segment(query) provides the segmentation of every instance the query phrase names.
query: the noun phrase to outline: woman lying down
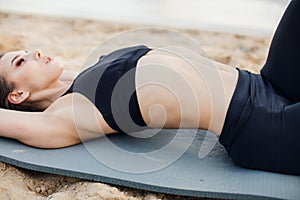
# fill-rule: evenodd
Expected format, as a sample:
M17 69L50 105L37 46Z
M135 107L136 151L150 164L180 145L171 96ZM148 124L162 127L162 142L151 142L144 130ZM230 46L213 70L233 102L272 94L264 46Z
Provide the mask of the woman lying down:
M296 20L300 18L300 5L298 0L292 0L282 18L272 41L267 61L259 75L215 62L216 68L206 65L206 58L200 56L196 58L201 62L196 66L191 66L188 61L169 52L141 45L119 49L101 57L99 61L76 76L64 70L63 64L52 57L45 55L40 51L27 52L22 50L4 53L0 59L0 136L16 139L28 145L43 148L58 148L73 145L108 134L126 134L152 128L175 129L184 128L209 130L216 134L232 159L241 166L254 169L300 175L300 120L300 60L300 23ZM223 84L216 84L216 73Z

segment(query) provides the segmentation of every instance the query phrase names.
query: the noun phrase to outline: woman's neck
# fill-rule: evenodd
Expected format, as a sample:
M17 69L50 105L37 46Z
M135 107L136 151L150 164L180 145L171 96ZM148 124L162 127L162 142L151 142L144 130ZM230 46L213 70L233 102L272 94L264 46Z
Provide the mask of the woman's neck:
M74 82L73 81L77 75L78 74L73 71L65 69L59 78L60 81Z
M74 72L68 70L64 70L58 80L54 82L46 89L39 91L34 94L32 94L30 100L26 103L32 105L34 105L33 104L43 110L47 108L55 101L63 95L70 87L76 75Z
M49 107L52 103L58 99L68 90L72 83L73 82L65 81L58 81L58 82L54 84L50 87L46 89L39 91L31 95L30 99L27 100L29 101L24 102L24 104L33 105L43 110Z

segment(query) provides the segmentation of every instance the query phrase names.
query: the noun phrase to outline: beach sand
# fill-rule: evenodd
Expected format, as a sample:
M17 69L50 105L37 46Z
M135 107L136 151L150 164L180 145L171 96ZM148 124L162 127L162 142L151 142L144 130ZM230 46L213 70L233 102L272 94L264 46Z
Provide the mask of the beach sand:
M0 13L0 53L10 51L23 49L31 51L31 50L40 49L46 54L60 57L65 62L65 67L71 69L79 71L82 69L82 64L93 49L102 42L122 32L143 27L132 24L123 24L115 22L108 22L83 19L62 18L41 16L35 16L7 13ZM0 163L0 199L48 199L55 200L80 199L111 199L150 200L165 199L163 200L184 199L196 199L198 198L187 197L156 193L124 187L110 185L102 183L62 176L37 172L14 167L8 164ZM231 66L249 70L258 73L265 61L270 43L271 37L259 37L236 34L231 34L223 32L213 32L191 29L173 29L179 32L186 35L199 43L209 57L215 60ZM172 44L174 39L168 36L168 31L162 29L159 31L151 31L151 29L145 29L142 36L144 40L155 38L155 42ZM118 41L120 43L111 43L108 45L126 45L126 42ZM138 31L132 34L137 38L141 37Z

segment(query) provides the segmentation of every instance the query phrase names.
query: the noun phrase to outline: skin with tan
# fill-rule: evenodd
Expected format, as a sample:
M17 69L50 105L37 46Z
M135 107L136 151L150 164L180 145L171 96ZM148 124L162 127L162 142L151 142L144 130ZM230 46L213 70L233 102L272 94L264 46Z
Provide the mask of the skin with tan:
M41 112L23 112L4 109L0 109L0 118L1 136L17 139L25 144L41 148L58 148L77 144L83 141L100 137L106 134L117 133L105 121L95 106L85 97L78 93L73 93L60 97L70 86L76 74L65 70L63 64L50 56L43 55L41 51L28 52L24 51L7 52L0 60L0 73L6 80L15 84L15 90L8 95L8 100L15 104L22 104L37 105L45 110ZM210 62L207 58L199 56L196 62L191 63L169 53L163 52L158 49L149 52L139 59L136 70L136 92L142 116L147 125L152 128L196 128L209 130L218 135L221 133L230 101L232 97L238 78L238 71L229 66L214 62L214 68L209 64Z

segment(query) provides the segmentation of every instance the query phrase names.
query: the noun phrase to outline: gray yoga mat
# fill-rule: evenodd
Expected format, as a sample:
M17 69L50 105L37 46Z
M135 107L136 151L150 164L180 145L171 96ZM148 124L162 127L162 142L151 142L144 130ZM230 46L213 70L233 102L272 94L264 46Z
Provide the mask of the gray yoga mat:
M214 145L214 138L205 136L210 134L203 131L187 130L163 130L149 138L141 138L143 134L135 133L139 138L122 134L117 134L62 149L52 149L48 150L29 147L14 140L0 138L0 161L24 168L39 171L93 180L119 185L159 192L191 196L230 199L300 199L300 176L296 176L253 170L245 169L235 165L227 155L224 149L218 142ZM204 140L208 144L212 144L212 149L204 158L200 158L199 149L205 147Z

